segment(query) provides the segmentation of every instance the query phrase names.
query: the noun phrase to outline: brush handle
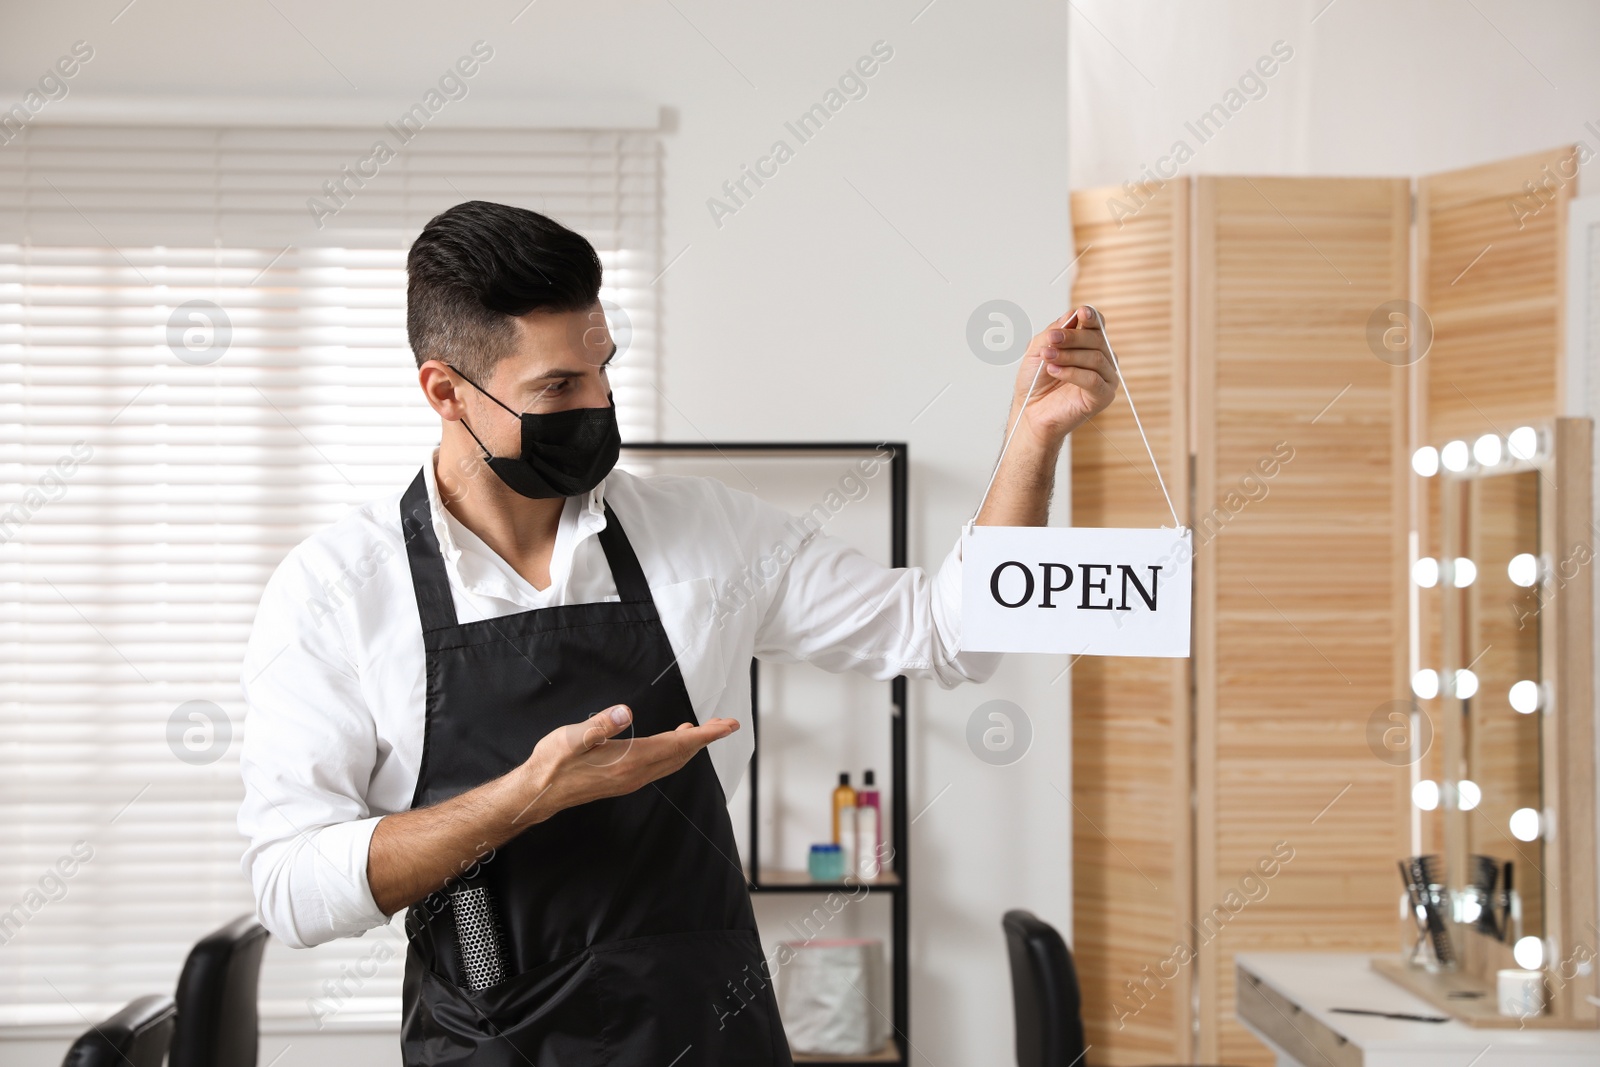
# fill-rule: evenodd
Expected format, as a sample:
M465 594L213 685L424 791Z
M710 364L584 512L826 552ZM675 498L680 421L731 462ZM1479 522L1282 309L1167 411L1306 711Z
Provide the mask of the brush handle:
M503 934L492 900L486 887L474 887L450 893L450 898L464 982L472 990L482 990L506 980L506 960Z

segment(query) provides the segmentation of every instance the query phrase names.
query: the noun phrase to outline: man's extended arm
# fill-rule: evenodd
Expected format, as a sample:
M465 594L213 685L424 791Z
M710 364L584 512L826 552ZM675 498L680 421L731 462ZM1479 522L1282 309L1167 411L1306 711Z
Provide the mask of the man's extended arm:
M1034 338L1018 371L1006 432L1010 442L977 520L978 525L1046 526L1057 461L1067 434L1111 403L1116 391L1116 376L1105 347L1104 325L1092 309L1083 306L1052 324ZM1043 358L1045 364L1024 412L1022 404ZM1024 421L1020 427L1015 426L1020 412Z
M738 729L736 720L714 718L701 725L682 724L676 731L651 736L613 740L632 718L628 708L619 705L545 735L525 762L505 775L438 804L386 816L374 828L368 852L367 879L375 904L389 915L426 897L485 858L491 851L529 827L563 810L598 799L630 793L683 767L698 750Z

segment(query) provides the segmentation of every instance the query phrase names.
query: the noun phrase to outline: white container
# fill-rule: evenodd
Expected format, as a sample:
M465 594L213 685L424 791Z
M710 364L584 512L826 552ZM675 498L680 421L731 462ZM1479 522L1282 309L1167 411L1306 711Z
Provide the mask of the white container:
M856 817L856 855L854 870L861 880L871 880L877 878L881 872L880 846L881 842L881 809L876 806L862 806L855 809Z
M1525 1018L1542 1015L1546 1009L1545 975L1540 971L1513 969L1502 969L1497 972L1498 1010L1502 1016Z
M847 877L857 869L858 859L857 827L858 823L857 813L859 809L855 807L844 807L839 810L839 841L845 876Z
M888 1009L890 1002L883 942L875 939L843 939L784 942L791 958L779 969L777 987L780 1013L792 1051L810 1055L863 1056L880 1052L889 1040Z

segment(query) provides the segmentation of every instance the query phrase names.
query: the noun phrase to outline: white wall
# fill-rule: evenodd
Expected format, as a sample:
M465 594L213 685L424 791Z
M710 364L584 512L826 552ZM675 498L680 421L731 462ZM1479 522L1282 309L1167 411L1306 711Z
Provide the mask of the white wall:
M1070 244L1066 189L1066 7L1043 0L979 5L959 0L759 5L722 0L614 3L502 0L490 4L301 0L221 5L186 0L27 6L12 0L1 17L0 74L9 102L76 39L90 40L97 54L72 83L79 97L117 93L292 96L345 101L413 99L478 38L497 49L467 100L644 99L672 108L677 128L665 137L665 262L683 253L662 279L665 436L678 439L901 439L910 442L913 467L913 562L937 566L973 507L998 446L1011 371L982 364L967 350L963 328L979 302L1005 296L1042 321L1064 309ZM1021 905L1070 930L1068 684L1057 660L1013 661L982 689L913 691L912 813L940 798L914 825L913 1036L931 1064L1001 1063L1011 1054L1009 987L998 917ZM715 226L705 203L881 39L894 49L863 97L848 106L736 215ZM1011 768L988 767L967 750L964 726L975 706L998 696L1015 701L1032 717L1033 750ZM349 1054L310 1037L294 1039L278 1067L330 1063Z
M1184 173L1416 175L1522 154L1582 139L1600 153L1600 134L1584 129L1587 121L1600 126L1600 7L1585 0L1551 0L1536 4L1497 0L1219 0L1176 5L1156 0L1081 0L1071 20L1071 180L1074 188L1126 182L1187 134L1183 124L1214 104L1275 41L1285 41L1295 53L1266 83L1266 94L1240 108L1217 135L1200 147Z

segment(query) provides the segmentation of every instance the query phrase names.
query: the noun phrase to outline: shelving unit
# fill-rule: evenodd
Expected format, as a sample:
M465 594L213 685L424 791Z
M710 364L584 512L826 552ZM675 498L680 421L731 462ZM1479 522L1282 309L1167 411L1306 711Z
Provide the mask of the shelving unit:
M892 1032L890 1045L881 1053L865 1057L795 1056L795 1063L818 1063L849 1067L909 1062L909 830L907 786L907 681L902 675L889 681L891 695L890 812L888 840L894 850L891 863L878 878L865 883L871 893L887 893L891 904L890 967L892 990ZM890 566L905 567L907 561L908 455L905 443L773 442L667 442L625 445L625 451L720 457L753 456L875 456L890 450ZM761 757L759 663L751 660L751 726L755 748L751 761L748 822L749 856L745 858L746 875L751 894L825 894L836 891L855 891L862 882L814 882L806 872L761 866L759 796Z

